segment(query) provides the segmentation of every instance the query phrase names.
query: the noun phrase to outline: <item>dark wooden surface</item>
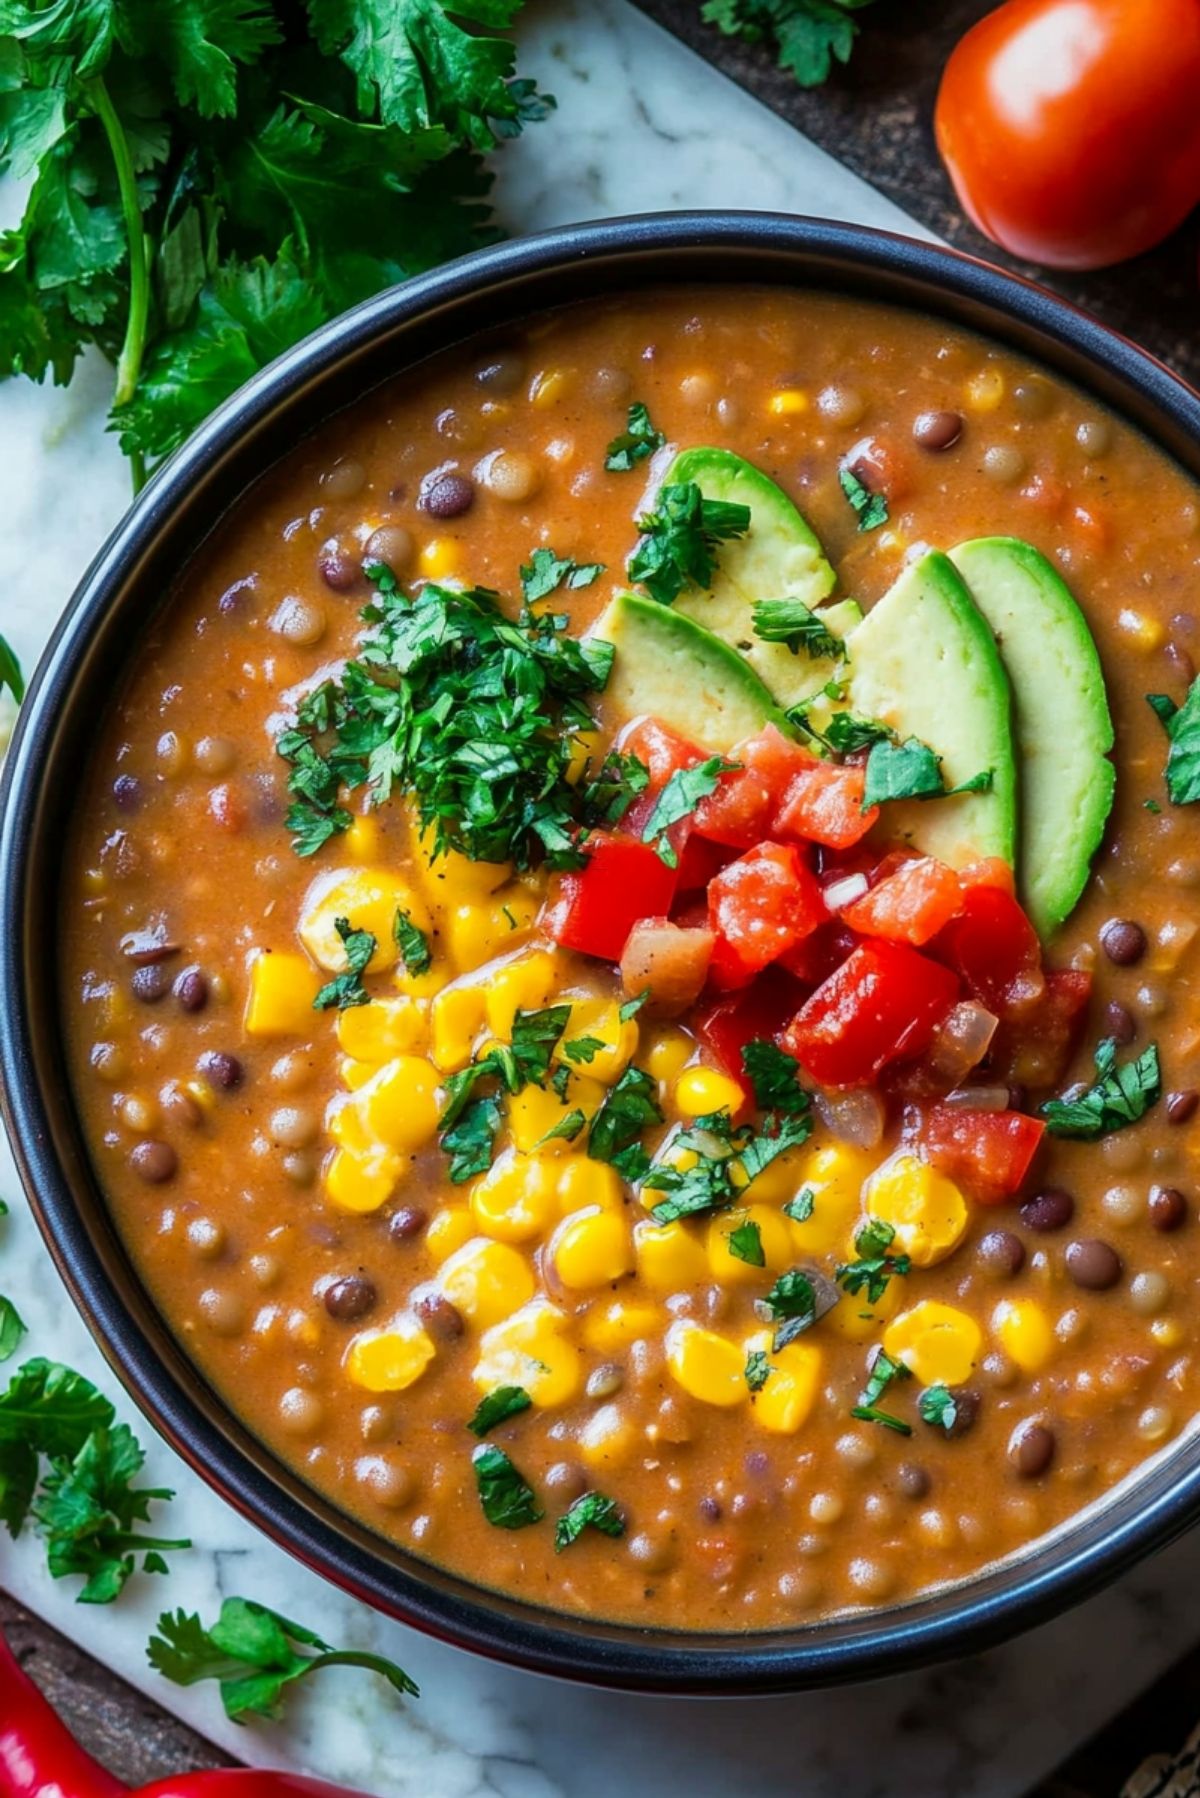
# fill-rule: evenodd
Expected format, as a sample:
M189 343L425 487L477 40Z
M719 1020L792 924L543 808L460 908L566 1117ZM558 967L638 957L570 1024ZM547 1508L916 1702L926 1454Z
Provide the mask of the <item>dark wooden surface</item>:
M980 237L962 215L935 153L931 121L939 71L954 42L994 0L883 0L863 17L863 33L853 63L822 90L805 93L775 67L767 51L726 39L701 21L699 0L638 0L644 10L902 207L955 245L1010 267L1020 267ZM67 1641L0 1595L0 1622L26 1666L85 1745L122 1778L136 1785L176 1769L227 1764L219 1752ZM1122 268L1065 278L1022 268L1134 338L1200 385L1200 295L1197 290L1197 226L1194 220L1158 251ZM1180 1744L1200 1713L1200 1649L1079 1753L1043 1788L1041 1798L1111 1798L1146 1753ZM99 1646L103 1641L102 1619L80 1632Z

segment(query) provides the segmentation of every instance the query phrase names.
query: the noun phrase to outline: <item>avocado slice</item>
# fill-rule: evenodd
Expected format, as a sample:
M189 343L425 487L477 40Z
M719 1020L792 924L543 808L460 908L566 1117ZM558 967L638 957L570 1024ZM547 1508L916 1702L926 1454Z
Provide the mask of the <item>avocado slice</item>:
M795 734L781 709L745 659L720 639L676 610L630 592L618 593L592 628L594 637L612 644L616 652L605 694L623 719L649 714L680 735L716 752L725 753L772 722L789 735Z
M1031 545L1016 539L995 537L969 541L948 552L996 636L1012 686L1018 767L1021 832L1018 872L1023 901L1039 934L1048 935L1070 915L1083 890L1113 802L1116 770L1106 758L1115 741L1101 663L1083 612L1051 563Z
M849 638L849 702L854 714L887 724L901 739L914 735L941 756L944 784L953 787L990 768L991 788L983 793L889 803L886 809L886 832L956 868L983 857L999 856L1012 864L1015 858L1016 785L1009 681L990 628L951 561L939 552L931 552L909 566Z
M793 596L814 611L833 589L837 578L810 526L784 491L757 467L731 452L711 447L696 447L680 453L665 474L664 484L694 482L706 498L750 506L751 525L746 537L721 545L712 590L687 589L674 606L741 652L784 708L815 695L836 674L836 662L793 653L785 644L763 642L753 632L752 601ZM821 613L822 621L835 635L844 637L861 619L861 609L852 601L845 601Z

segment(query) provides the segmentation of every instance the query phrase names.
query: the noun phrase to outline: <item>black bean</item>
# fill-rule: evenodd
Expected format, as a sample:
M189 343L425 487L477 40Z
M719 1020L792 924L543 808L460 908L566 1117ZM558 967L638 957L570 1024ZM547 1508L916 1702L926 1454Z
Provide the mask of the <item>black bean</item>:
M130 983L133 996L144 1004L153 1004L161 1001L171 986L171 976L163 963L154 963L135 967Z
M406 1241L418 1235L424 1228L428 1220L428 1214L422 1207L410 1205L399 1208L392 1216L388 1225L389 1233L395 1241Z
M1049 1188L1035 1195L1019 1207L1021 1219L1028 1228L1038 1233L1049 1233L1065 1227L1074 1214L1074 1198L1063 1189Z
M956 1387L951 1390L955 1408L954 1420L945 1434L951 1437L959 1437L969 1432L977 1420L982 1401L981 1396L976 1389L967 1387Z
M441 1294L431 1292L423 1295L416 1301L415 1310L432 1334L444 1341L454 1341L463 1334L465 1326L463 1316L452 1303Z
M922 448L936 452L947 450L959 441L964 427L964 420L961 414L949 409L922 412L913 423L913 438Z
M127 813L135 812L139 808L141 801L141 786L139 780L134 776L126 774L117 777L113 784L112 791L115 804L120 811Z
M544 1478L544 1485L563 1499L568 1501L580 1496L588 1489L589 1481L586 1472L576 1463L565 1460L553 1464L547 1469Z
M1105 1291L1116 1285L1123 1274L1123 1263L1118 1253L1106 1242L1100 1239L1079 1239L1068 1244L1065 1254L1065 1263L1069 1275L1076 1285L1087 1291Z
M1056 1441L1053 1431L1046 1425L1030 1419L1016 1426L1010 1437L1008 1448L1009 1459L1020 1476L1026 1478L1037 1478L1049 1468L1056 1450Z
M1144 956L1147 946L1145 930L1133 920L1111 919L1101 927L1100 936L1101 946L1110 961L1119 966L1135 965Z
M331 1317L340 1321L353 1321L366 1315L374 1306L377 1300L377 1289L370 1280L360 1275L350 1275L340 1278L324 1289L323 1296L325 1307Z
M1119 1044L1126 1045L1133 1041L1137 1033L1137 1024L1131 1012L1120 1001L1113 1000L1106 1005L1103 1035L1112 1038Z
M448 519L458 517L470 509L475 499L475 486L470 477L453 471L433 475L422 482L418 506L433 518Z
M1156 1186L1151 1191L1148 1207L1151 1224L1160 1233L1170 1233L1181 1227L1187 1216L1187 1202L1183 1193L1176 1188Z
M199 1069L214 1085L225 1091L232 1091L241 1085L244 1078L244 1067L238 1058L224 1051L209 1051L200 1058Z
M132 1149L129 1159L131 1168L147 1183L159 1184L171 1179L177 1169L178 1161L175 1151L169 1144L160 1140L147 1139L140 1142Z
M317 559L317 569L326 586L335 591L344 592L354 587L360 578L360 571L358 563L337 546L326 545L320 552Z
M981 1265L988 1273L1003 1278L1013 1277L1020 1272L1026 1258L1025 1246L1019 1237L1007 1230L999 1229L987 1232L978 1245L977 1257Z
M921 1464L907 1461L899 1464L896 1469L897 1481L905 1495L915 1500L920 1500L929 1494L932 1482L928 1472Z
M719 1500L715 1496L707 1495L700 1499L698 1507L700 1515L706 1522L713 1523L720 1521L723 1514L723 1509Z
M1188 1122L1194 1115L1200 1102L1200 1092L1195 1089L1180 1089L1167 1094L1165 1105L1166 1117L1172 1125L1179 1125Z
M182 1009L189 1013L196 1013L203 1009L207 1002L209 991L207 978L199 968L194 966L186 969L178 975L174 983L173 992Z

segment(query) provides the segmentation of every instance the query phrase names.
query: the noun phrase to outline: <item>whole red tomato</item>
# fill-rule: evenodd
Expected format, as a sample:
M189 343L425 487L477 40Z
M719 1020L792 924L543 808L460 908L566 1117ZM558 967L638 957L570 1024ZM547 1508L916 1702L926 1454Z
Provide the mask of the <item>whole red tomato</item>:
M1168 235L1200 200L1200 0L1009 0L972 29L952 53L943 77L936 109L937 143L963 205L979 228L1015 256L1062 268L1097 268L1136 255Z

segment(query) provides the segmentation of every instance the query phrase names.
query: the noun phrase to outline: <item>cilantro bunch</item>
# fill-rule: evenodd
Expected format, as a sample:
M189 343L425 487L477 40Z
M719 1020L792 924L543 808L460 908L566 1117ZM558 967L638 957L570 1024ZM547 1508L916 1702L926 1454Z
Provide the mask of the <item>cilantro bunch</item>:
M135 487L211 410L265 363L338 312L385 287L476 247L491 237L482 154L554 104L514 75L514 47L488 32L510 26L522 0L112 0L0 0L0 172L34 180L20 226L0 237L0 378L19 374L66 384L81 350L93 343L116 365L112 426L131 462Z
M848 63L859 28L853 15L873 0L705 0L701 15L725 34L740 36L750 43L767 42L775 53L780 67L793 75L801 87L816 87L828 80L835 62Z

